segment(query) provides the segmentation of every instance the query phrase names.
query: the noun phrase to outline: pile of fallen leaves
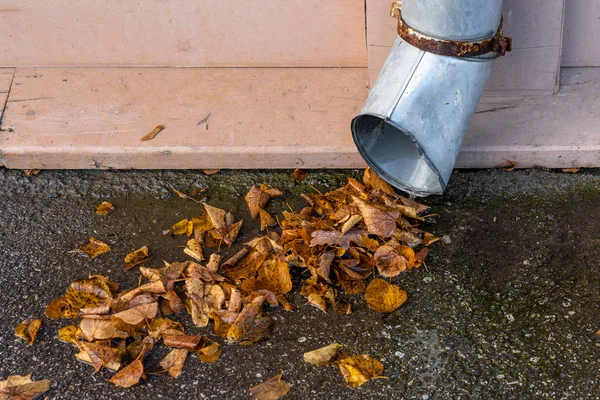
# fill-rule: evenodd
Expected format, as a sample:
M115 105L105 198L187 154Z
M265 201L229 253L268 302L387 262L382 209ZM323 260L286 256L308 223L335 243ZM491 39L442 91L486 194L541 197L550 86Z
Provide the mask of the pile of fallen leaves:
M184 253L194 260L170 263L159 269L141 266L151 259L146 246L125 257L125 270L139 265L140 283L135 289L121 290L118 284L99 274L71 283L65 293L47 306L46 315L51 319L62 318L71 320L73 324L59 329L58 338L77 348L76 359L91 364L97 372L103 368L116 371L110 382L121 387L132 387L149 373L167 373L173 377L179 376L190 353L206 363L217 361L222 351L220 345L206 336L186 334L184 325L168 317L174 314L188 313L196 327L212 326L215 334L229 343L237 343L247 346L269 338L271 331L271 319L262 313L266 306L294 309L284 296L293 289L292 275L301 277L300 292L310 304L325 312L331 307L336 313L351 314L351 305L337 298L340 291L350 295L363 294L370 308L379 313L391 313L407 300L407 293L389 281L401 273L422 266L428 253L428 246L438 239L418 227L427 217L428 208L410 199L398 195L391 186L367 168L362 184L351 177L345 186L324 194L317 191L302 196L308 205L299 211L285 211L277 220L265 208L272 197L282 196L280 191L265 185L253 186L245 198L253 218L259 220L264 235L248 242L231 258L223 262L219 253L224 246L233 246L242 225L230 212L203 203L204 214L176 222L167 233L189 237ZM337 355L338 345L332 345L305 355L305 361L320 365L331 363L338 366L348 385L358 386L383 374L383 365L367 355ZM155 370L146 371L143 360L161 341L170 351ZM27 320L17 328L17 333L31 345L41 324L41 320ZM75 251L93 258L111 249L107 244L91 237L90 243ZM255 397L262 398L255 391L273 390L286 393L290 386L281 380L281 374L252 390ZM96 213L103 215L115 212L111 203L102 203ZM268 230L278 225L282 233Z

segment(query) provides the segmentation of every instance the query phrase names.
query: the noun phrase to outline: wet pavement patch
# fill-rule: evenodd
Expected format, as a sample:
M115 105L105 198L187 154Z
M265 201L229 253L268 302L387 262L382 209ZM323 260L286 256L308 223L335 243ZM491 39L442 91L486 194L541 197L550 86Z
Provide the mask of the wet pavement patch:
M27 178L21 171L0 170L0 303L4 307L0 332L0 377L33 372L33 379L49 379L56 383L47 394L52 399L159 398L206 399L250 398L247 390L284 370L284 379L293 386L285 399L480 399L597 398L600 387L598 372L600 340L595 332L600 328L600 175L595 171L572 175L530 171L503 173L495 171L463 172L454 175L447 195L424 200L439 214L438 223L427 227L437 235L447 235L450 240L433 246L426 267L400 275L396 281L410 296L401 308L386 316L370 311L361 296L344 296L355 311L350 315L326 314L305 304L297 289L288 298L297 309L290 313L277 308L266 312L274 321L273 338L249 348L224 344L222 358L210 366L190 357L181 377L151 376L141 385L126 391L105 383L111 372L92 373L91 368L75 360L71 347L53 338L65 321L45 321L33 346L14 341L14 329L24 318L42 318L45 305L63 292L71 281L100 273L129 288L137 285L138 272L121 270L124 255L147 244L154 256L149 266L186 259L178 246L185 246L186 238L163 236L162 230L198 211L199 204L176 197L168 184L187 191L208 187L207 200L213 205L230 210L245 221L238 243L255 236L258 228L251 218L243 198L252 184L268 183L285 192L285 198L272 200L271 211L304 206L299 194L311 189L328 190L344 185L346 176L361 177L361 171L313 172L307 180L295 184L288 171L223 172L209 177L199 172L45 172ZM383 362L388 380L375 380L355 390L347 387L335 367L317 367L303 362L303 353L334 342L341 343L349 353L372 355ZM113 250L92 260L70 255L66 252L86 242L92 236L109 243ZM95 215L95 207L102 201L111 201L117 212L107 216ZM189 333L210 335L210 330L193 328ZM152 354L149 363L158 363L165 354ZM235 246L224 253L225 257L237 251Z

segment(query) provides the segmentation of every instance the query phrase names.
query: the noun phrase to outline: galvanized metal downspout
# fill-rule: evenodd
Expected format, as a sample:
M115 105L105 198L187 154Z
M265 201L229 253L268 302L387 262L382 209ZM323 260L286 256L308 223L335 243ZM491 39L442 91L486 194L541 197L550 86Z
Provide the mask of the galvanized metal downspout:
M458 155L463 138L470 124L477 105L492 71L493 60L511 49L511 40L502 36L501 0L406 0L394 2L391 14L398 19L398 37L360 115L352 121L353 138L364 160L389 183L413 195L423 196L444 191Z

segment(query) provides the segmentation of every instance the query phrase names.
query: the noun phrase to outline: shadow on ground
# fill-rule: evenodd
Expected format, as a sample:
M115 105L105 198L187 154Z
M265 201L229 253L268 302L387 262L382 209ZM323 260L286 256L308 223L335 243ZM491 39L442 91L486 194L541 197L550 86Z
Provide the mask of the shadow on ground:
M592 399L600 398L599 359L600 297L600 175L596 170L573 175L534 171L507 173L488 171L454 173L447 195L426 200L439 215L439 223L426 227L437 234L450 236L451 243L434 245L427 268L400 275L396 281L408 292L409 302L390 315L378 315L368 310L361 295L347 298L355 309L352 315L325 314L307 305L297 291L288 297L297 308L291 313L276 308L267 312L274 322L274 337L267 342L248 348L224 345L223 357L214 365L201 364L195 357L189 357L182 376L175 380L165 376L151 376L141 385L125 391L106 383L111 373L93 373L92 368L76 361L73 348L54 339L57 329L68 321L45 321L33 347L14 341L13 328L25 318L42 317L45 305L63 292L72 280L100 273L128 288L137 285L137 270L122 271L122 259L129 251L148 244L154 257L150 266L185 259L180 247L186 239L163 236L161 232L180 219L198 215L198 204L172 196L169 183L182 190L208 187L207 202L233 211L245 220L242 241L257 234L242 197L253 183L270 183L288 195L267 206L272 211L303 205L298 193L311 191L309 184L323 191L343 185L348 174L359 177L360 171L315 172L303 183L294 185L287 172L224 172L208 177L196 172L45 172L30 178L19 171L0 170L0 303L3 307L0 331L0 376L32 373L35 379L47 378L56 383L47 395L53 399L168 399L249 399L247 389L284 370L284 379L293 385L287 399ZM375 380L358 389L347 388L336 368L305 365L301 354L335 341L343 344L348 352L369 354L382 360L388 380ZM92 236L110 243L113 251L90 261L66 253ZM94 215L94 207L103 200L112 201L118 212L107 217ZM154 366L163 354L153 354L146 363ZM190 329L193 333L213 334L208 330Z

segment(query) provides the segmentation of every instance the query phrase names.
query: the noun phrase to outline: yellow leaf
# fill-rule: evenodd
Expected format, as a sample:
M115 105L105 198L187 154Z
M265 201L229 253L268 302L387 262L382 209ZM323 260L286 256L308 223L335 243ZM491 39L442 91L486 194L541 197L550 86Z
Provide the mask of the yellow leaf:
M156 137L157 134L164 129L164 126L160 125L158 125L150 132L141 138L140 141L147 141L151 140Z
M126 270L128 270L139 264L149 261L149 251L147 246L143 246L143 247L139 249L128 254L125 258L125 264L123 268Z
M304 353L303 357L305 362L316 365L326 365L330 363L334 358L337 354L339 349L342 345L336 343L308 352Z
M38 381L31 381L31 374L26 376L13 375L8 377L5 381L0 381L0 399L30 400L35 399L50 389L52 382L46 379Z
M361 355L347 357L339 361L338 367L348 386L353 387L357 387L362 385L372 379L377 377L381 377L384 367L379 361L367 355Z
M79 249L74 250L71 252L77 252L81 253L82 252L87 255L90 260L102 254L110 251L110 246L103 242L92 237L90 238L88 243Z
M190 221L188 219L184 219L174 224L170 229L172 235L178 235L187 234L188 230L188 225ZM192 230L193 228L193 222L192 224Z
M40 328L43 320L37 319L26 319L20 324L15 328L15 335L25 340L28 345L32 345L34 343L36 335Z
M161 367L166 370L171 377L176 378L180 376L181 374L188 354L188 350L184 349L173 349L160 363Z
M184 253L198 261L203 261L204 259L203 251L201 246L196 239L191 239L187 242L187 246L184 250Z
M365 296L368 306L375 311L381 313L389 313L395 310L407 300L407 295L405 291L400 289L398 286L390 284L384 280L380 279L373 279L366 289Z
M102 202L101 204L97 206L96 210L96 214L99 215L107 215L115 211L115 209L113 205L109 202Z
M378 175L368 166L364 172L363 181L365 185L368 189L372 189L384 193L395 195L395 191L392 186L385 181Z

